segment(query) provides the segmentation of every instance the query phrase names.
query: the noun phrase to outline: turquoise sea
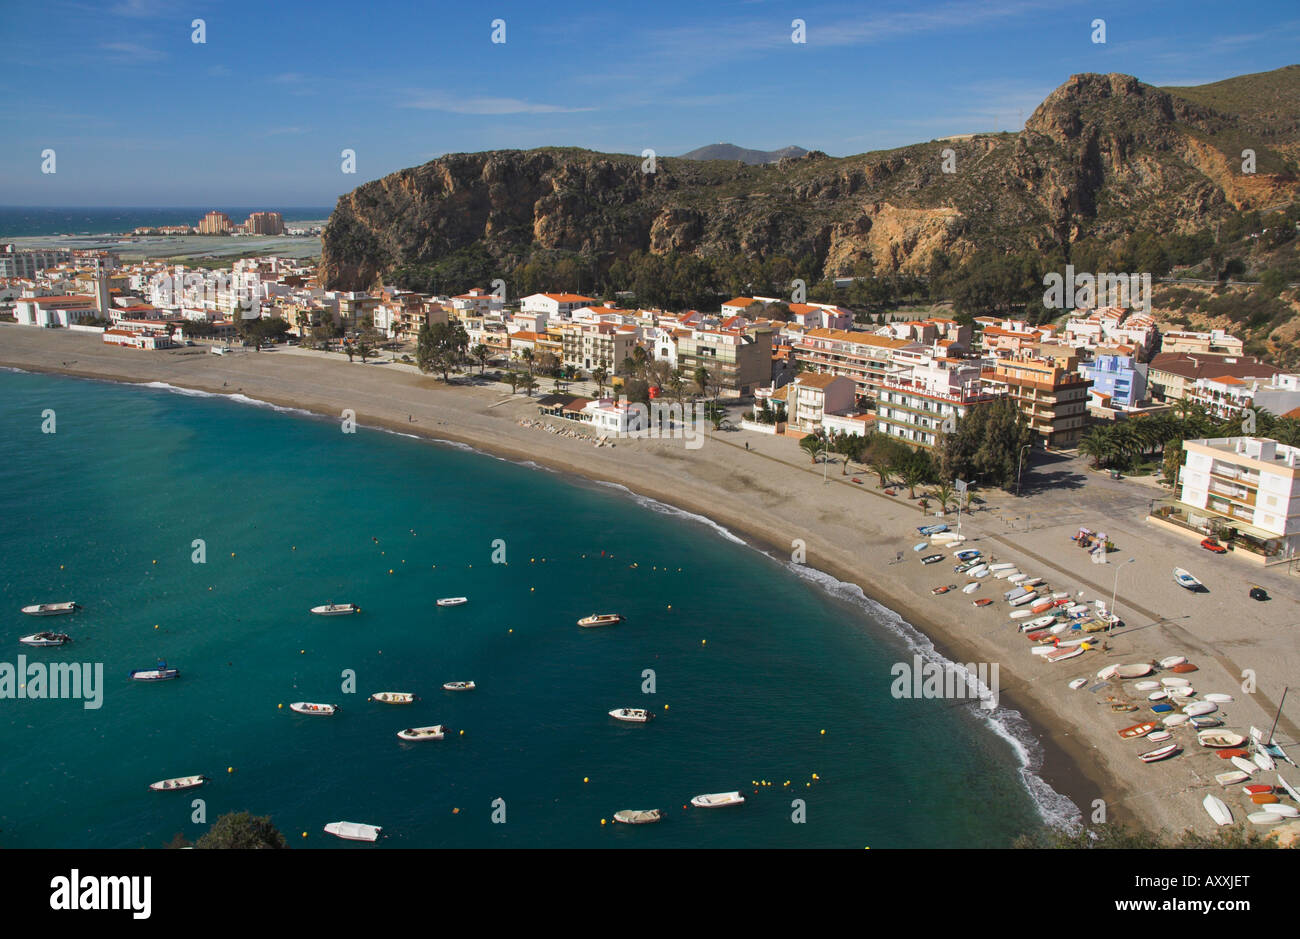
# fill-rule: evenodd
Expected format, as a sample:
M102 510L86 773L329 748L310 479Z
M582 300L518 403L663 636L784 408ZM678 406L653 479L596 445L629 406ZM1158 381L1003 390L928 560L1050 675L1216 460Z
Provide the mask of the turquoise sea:
M161 847L176 833L199 836L191 801L202 798L208 822L230 810L269 814L293 846L371 851L385 847L1005 847L1017 834L1074 810L1032 774L1037 756L1014 712L988 717L971 704L891 699L889 667L928 643L891 613L825 576L794 570L705 521L627 493L457 447L366 429L344 435L336 422L224 397L0 370L0 621L6 623L0 661L103 662L105 690L100 710L73 700L0 699L0 847ZM337 819L382 825L387 837L376 846L337 841L321 831ZM735 789L747 794L743 807L683 810L692 795ZM67 599L85 607L73 616L37 620L18 613L24 604ZM665 808L665 822L648 826L600 825L619 809ZM26 649L16 639L43 627L70 633L75 642L60 649ZM185 793L150 793L150 781L196 773L212 777L208 786ZM178 681L142 685L126 677L162 658L182 671ZM397 730L438 722L454 729L444 741L404 745ZM577 618L605 609L624 613L628 621L612 628L580 630ZM606 713L620 706L652 708L657 718L647 725L619 724ZM383 690L412 691L421 699L409 708L368 703L367 695ZM334 718L297 716L287 706L300 700L342 704ZM312 617L309 607L333 601L360 604L356 616ZM442 681L476 680L472 693L443 692ZM435 598L460 595L470 603L439 610ZM55 411L56 433L41 433L45 410ZM804 799L806 822L793 823L794 799ZM206 563L193 563L195 538L204 540ZM493 564L495 540L504 542L507 564ZM653 670L655 694L642 693L646 669ZM504 800L505 823L492 822L497 799Z

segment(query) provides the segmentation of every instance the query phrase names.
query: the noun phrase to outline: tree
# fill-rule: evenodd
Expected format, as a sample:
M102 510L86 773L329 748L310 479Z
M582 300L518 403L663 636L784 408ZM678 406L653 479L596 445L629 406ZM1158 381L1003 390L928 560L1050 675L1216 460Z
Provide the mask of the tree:
M479 343L472 348L471 355L480 363L480 375L482 375L487 361L491 354L491 350L483 343Z
M825 445L823 440L818 435L810 434L802 438L799 442L799 447L809 454L811 458L811 462L815 465L817 461L817 455Z
M693 378L698 388L701 395L706 394L710 377L710 373L703 366L699 366L694 370Z
M506 382L511 385L512 393L517 393L518 388L524 378L524 374L515 370L508 370L503 377Z
M194 845L195 849L244 849L283 848L287 847L286 839L272 824L269 816L256 817L245 811L224 814L214 822L208 832L198 838Z
M1100 468L1102 463L1108 461L1114 453L1114 444L1109 432L1109 428L1098 425L1091 428L1080 438L1077 449L1081 455L1091 458L1094 470Z
M959 478L974 479L1007 489L1015 485L1022 450L1033 443L1035 434L1013 400L1003 398L973 406L964 417L958 420L954 431L945 436L938 450L940 474L947 479Z
M944 514L946 514L954 500L955 491L950 483L944 482L930 492L937 501Z
M449 372L463 357L464 351L468 344L468 336L461 324L437 323L432 325L425 323L420 328L417 340L417 364L422 372L442 371L444 382L449 380Z
M597 367L591 372L592 380L597 383L598 397L604 397L603 392L604 387L610 377L607 369L603 367Z

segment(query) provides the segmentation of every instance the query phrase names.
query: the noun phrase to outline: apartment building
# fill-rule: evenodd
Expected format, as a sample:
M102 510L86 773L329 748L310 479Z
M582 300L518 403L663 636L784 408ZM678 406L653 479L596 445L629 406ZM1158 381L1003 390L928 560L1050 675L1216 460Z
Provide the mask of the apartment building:
M1161 353L1218 354L1236 356L1242 355L1244 351L1243 341L1221 329L1215 329L1210 332L1170 331L1163 333L1161 339Z
M1147 364L1137 362L1131 355L1103 354L1096 357L1094 361L1080 366L1080 374L1092 382L1091 390L1094 396L1104 396L1110 400L1107 406L1114 408L1133 408L1142 403L1147 397Z
M574 310L597 303L595 298L580 295L564 293L540 293L521 298L521 311L527 313L539 312L547 313L552 321L563 318L567 319Z
M1077 372L1077 357L1063 354L1052 361L1029 359L998 360L992 369L984 369L984 382L991 392L1010 396L1038 436L1040 445L1049 448L1068 448L1076 445L1087 423L1088 391L1092 382Z
M679 337L677 345L677 361L688 381L693 379L698 368L704 368L719 386L723 395L736 397L752 395L757 388L770 383L772 375L772 341L776 330L770 327L751 327L747 329L723 330L696 329L691 331L690 335Z
M894 355L901 351L918 352L924 348L920 343L870 333L828 329L815 329L807 331L792 343L793 356L806 370L844 376L854 380L857 399L862 403L874 400L883 381L894 365Z
M250 214L243 227L248 234L265 235L282 235L284 231L283 218L280 212L255 212Z
M1228 538L1244 538L1266 554L1275 550L1290 555L1300 548L1300 448L1285 446L1271 439L1254 437L1229 437L1183 441L1186 459L1178 478L1178 496L1193 526L1211 522L1214 529L1229 529Z
M1246 380L1269 381L1279 374L1279 369L1252 356L1242 356L1211 354L1194 354L1175 352L1161 352L1153 357L1149 363L1148 380L1151 392L1164 400L1181 400L1189 396L1198 379L1231 377Z
M210 211L200 220L197 231L201 234L228 234L233 228L231 221L226 213L217 211Z
M853 410L855 402L855 383L847 377L828 374L807 373L798 375L790 382L770 395L773 400L784 400L786 404L788 426L806 433L815 433L823 428L826 417L830 415L846 415Z
M0 251L0 278L19 278L32 279L38 272L73 262L73 252L65 250L17 250L13 244L6 244Z
M898 366L879 384L875 426L879 432L896 437L914 446L931 449L941 444L943 435L955 430L956 424L975 405L994 399L982 384L982 371L979 364L934 357L928 350L900 352Z
M567 325L559 328L562 365L586 371L602 368L611 373L617 370L639 342L639 327L603 322Z

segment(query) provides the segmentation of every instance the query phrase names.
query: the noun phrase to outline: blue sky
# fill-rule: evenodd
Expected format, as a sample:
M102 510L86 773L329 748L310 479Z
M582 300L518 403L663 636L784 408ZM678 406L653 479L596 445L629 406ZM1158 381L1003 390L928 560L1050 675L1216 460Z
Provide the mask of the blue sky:
M561 145L637 154L647 147L668 156L721 140L764 150L795 144L841 156L962 133L1019 129L1037 104L1074 72L1125 72L1153 85L1198 84L1300 61L1300 9L1293 0L1126 2L1087 0L884 0L877 2L722 0L585 3L564 1L475 3L144 0L45 0L9 5L3 16L7 93L0 101L0 205L327 205L360 183L448 152ZM356 175L341 172L343 148L356 150ZM56 173L41 174L42 150L56 151ZM1093 19L1106 20L1106 44L1091 42ZM505 44L491 43L492 20L505 19ZM790 41L795 18L806 22L806 43ZM195 18L205 20L206 43L190 41Z

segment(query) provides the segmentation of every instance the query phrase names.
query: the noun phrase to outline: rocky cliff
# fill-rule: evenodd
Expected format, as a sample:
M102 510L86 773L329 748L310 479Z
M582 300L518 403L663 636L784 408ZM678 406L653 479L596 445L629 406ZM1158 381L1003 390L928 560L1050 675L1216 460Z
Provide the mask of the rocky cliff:
M1083 237L1114 238L1135 231L1184 231L1235 210L1267 207L1297 198L1296 148L1300 125L1289 110L1271 124L1231 102L1253 100L1243 84L1266 77L1270 88L1292 88L1300 101L1300 66L1203 87L1229 86L1231 93L1155 88L1122 74L1073 76L1038 107L1020 133L975 135L842 158L814 152L766 165L660 157L652 173L643 171L642 157L558 148L449 155L368 183L341 197L323 235L321 278L329 288L363 289L397 266L426 263L467 248L481 248L509 269L541 249L586 253L605 263L636 250L707 255L812 256L828 276L848 273L859 261L870 260L878 272L923 272L938 250L960 260L980 247L1015 249L1066 247ZM1242 174L1242 149L1256 151L1257 173Z

